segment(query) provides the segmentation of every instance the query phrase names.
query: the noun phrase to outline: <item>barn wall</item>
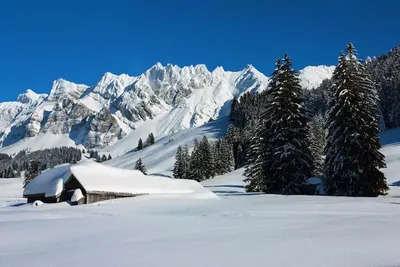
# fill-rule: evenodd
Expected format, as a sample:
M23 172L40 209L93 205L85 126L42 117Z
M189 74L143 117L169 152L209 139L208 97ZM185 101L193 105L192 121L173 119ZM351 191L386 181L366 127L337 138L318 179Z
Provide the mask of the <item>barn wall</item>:
M127 194L109 193L101 193L95 192L97 193L89 192L86 195L85 200L86 198L86 204L88 204L102 201L116 199L118 198L135 197L143 194Z

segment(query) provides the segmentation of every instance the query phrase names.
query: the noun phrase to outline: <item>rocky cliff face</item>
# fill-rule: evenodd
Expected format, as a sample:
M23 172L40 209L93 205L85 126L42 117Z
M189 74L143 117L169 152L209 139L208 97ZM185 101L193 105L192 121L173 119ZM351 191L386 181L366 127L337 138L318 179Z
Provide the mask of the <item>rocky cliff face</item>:
M49 95L39 95L30 90L19 96L17 102L0 103L0 146L7 146L26 138L36 137L41 134L67 135L77 144L81 144L89 148L97 148L107 146L122 138L139 127L146 121L162 116L159 127L159 133L166 134L193 127L199 126L209 121L228 114L231 99L249 91L253 92L265 90L269 79L249 64L244 70L237 72L225 71L221 66L210 72L205 65L189 66L181 68L170 64L164 66L158 63L140 75L135 78L125 74L117 75L106 73L102 76L98 83L93 86L89 86L78 84L61 79L54 81ZM333 67L319 66L306 68L300 72L303 87L310 89L320 84L323 79L330 78L333 71Z

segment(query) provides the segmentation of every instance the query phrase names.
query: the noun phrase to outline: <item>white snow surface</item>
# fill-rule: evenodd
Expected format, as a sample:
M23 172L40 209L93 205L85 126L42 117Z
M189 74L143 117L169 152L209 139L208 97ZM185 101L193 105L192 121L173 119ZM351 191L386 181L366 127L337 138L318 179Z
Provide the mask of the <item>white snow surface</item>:
M162 267L245 266L290 266L325 267L399 266L398 248L400 240L398 228L400 221L399 199L390 197L366 198L303 196L257 195L238 193L234 194L221 194L220 198L204 199L192 198L190 194L171 197L147 196L109 201L72 207L64 203L33 207L29 205L0 205L0 235L2 239L0 246L0 266L8 267L77 266L117 266L121 267L142 266ZM215 188L237 183L244 177L239 173L213 178L212 183Z

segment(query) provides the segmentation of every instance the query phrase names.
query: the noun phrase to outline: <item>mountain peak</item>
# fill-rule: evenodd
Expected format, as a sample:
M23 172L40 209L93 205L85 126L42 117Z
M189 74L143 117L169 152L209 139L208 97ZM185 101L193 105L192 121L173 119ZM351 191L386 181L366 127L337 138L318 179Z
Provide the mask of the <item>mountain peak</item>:
M40 98L40 95L36 93L30 89L27 89L25 93L19 95L17 101L21 103L28 104L26 103L31 103L35 101Z
M48 97L49 102L50 101L57 101L61 98L71 96L76 99L89 87L85 85L81 84L76 84L72 82L66 80L62 78L59 78L53 82L53 85L50 93Z

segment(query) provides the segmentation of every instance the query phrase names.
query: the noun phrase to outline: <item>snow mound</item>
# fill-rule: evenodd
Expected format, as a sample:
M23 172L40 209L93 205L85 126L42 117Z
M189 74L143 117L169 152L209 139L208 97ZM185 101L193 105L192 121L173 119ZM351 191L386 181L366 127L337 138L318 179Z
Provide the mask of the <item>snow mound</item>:
M71 198L71 202L77 202L85 196L82 193L81 189L76 189L73 194Z
M35 201L31 204L36 207L39 206L43 205L44 203L42 201L38 200Z

